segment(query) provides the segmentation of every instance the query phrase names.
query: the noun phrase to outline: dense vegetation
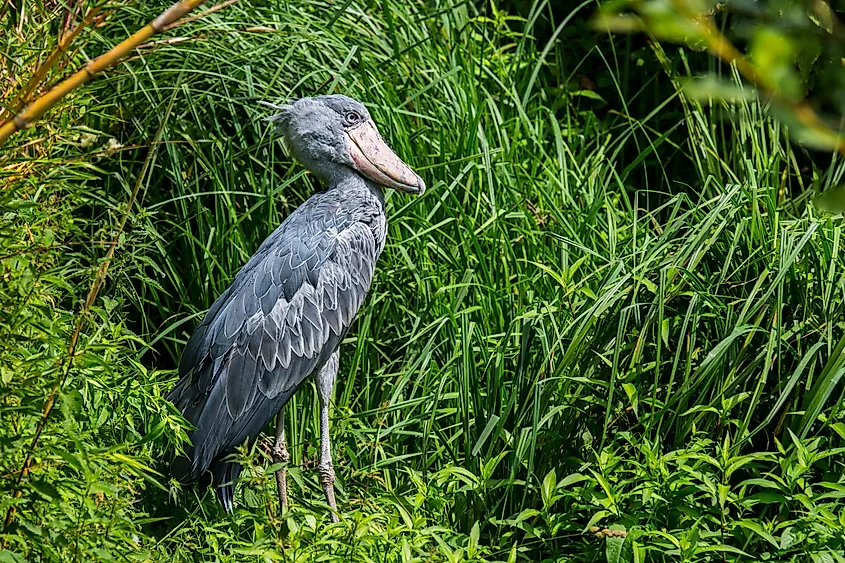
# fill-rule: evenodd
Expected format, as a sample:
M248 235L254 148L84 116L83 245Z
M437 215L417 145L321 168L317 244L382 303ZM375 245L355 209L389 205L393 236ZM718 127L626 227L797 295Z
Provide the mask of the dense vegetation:
M842 221L816 211L810 196L843 183L842 158L806 153L755 99L705 107L676 88L689 71L687 51L624 39L592 38L542 0L506 13L482 2L241 1L175 28L143 47L114 70L72 94L42 121L0 149L0 421L0 511L11 515L1 537L0 561L746 561L845 561L845 431ZM242 454L246 465L232 517L225 515L208 492L180 489L166 477L166 461L186 434L178 413L161 397L176 379L173 367L192 326L268 233L319 186L283 152L254 101L329 92L344 92L366 102L387 140L430 186L422 199L389 194L390 233L371 294L343 350L331 417L342 521L331 525L314 470L319 423L313 390L302 388L288 409L293 507L279 514L268 438ZM90 3L6 2L0 73L4 98L10 100ZM48 76L53 82L154 18L167 2L109 3ZM98 272L111 252L108 272L98 293ZM55 409L43 417L55 389Z

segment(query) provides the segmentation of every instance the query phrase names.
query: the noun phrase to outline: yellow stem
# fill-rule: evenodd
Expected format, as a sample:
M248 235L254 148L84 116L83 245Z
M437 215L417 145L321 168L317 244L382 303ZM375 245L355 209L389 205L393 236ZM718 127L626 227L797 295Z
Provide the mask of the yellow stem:
M63 37L56 48L46 60L37 70L24 89L16 98L14 102L10 105L11 111L16 112L28 101L33 91L42 83L48 72L55 64L64 52L66 53L73 39L79 34L81 30L90 25L96 15L100 12L101 7L97 6L89 10L81 23ZM8 110L2 110L0 113L0 118L4 118Z
M37 99L22 112L7 122L0 126L0 148L4 145L8 138L17 131L28 126L51 108L62 98L70 92L89 81L99 73L113 66L123 57L154 35L158 33L204 2L204 0L182 0L174 4L150 23L116 46L106 53L91 61L73 75Z

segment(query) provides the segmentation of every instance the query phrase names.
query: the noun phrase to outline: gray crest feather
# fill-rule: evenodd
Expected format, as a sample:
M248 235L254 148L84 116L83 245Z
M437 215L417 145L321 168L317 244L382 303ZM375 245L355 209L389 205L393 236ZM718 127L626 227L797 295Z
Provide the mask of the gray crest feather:
M263 118L263 120L274 124L275 126L276 133L280 134L284 134L287 123L290 117L290 113L292 109L292 105L297 99L291 99L291 104L286 104L280 105L261 100L257 102L260 105L277 111L279 113Z

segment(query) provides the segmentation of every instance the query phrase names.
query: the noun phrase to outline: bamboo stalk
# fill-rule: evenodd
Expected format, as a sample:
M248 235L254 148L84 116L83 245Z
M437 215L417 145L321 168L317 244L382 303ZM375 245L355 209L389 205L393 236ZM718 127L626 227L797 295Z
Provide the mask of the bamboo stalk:
M94 18L100 11L102 7L98 6L89 10L81 23L63 37L56 48L39 68L21 92L9 106L12 112L17 112L29 99L32 93L43 81L49 71L55 64L64 52L66 53L71 43L81 30L90 25ZM0 110L0 119L5 119L9 110Z
M22 112L0 126L0 147L2 147L11 135L20 130L27 127L51 108L61 99L76 88L88 82L98 74L114 65L122 58L154 35L163 31L186 14L204 2L206 0L183 0L173 4L164 12L147 25L119 44L106 53L89 62L73 75L37 99Z

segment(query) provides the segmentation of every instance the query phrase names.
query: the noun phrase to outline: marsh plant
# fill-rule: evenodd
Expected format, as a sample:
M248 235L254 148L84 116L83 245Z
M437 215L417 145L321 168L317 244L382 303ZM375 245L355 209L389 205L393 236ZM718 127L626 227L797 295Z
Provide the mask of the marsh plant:
M843 372L844 366L842 221L813 207L811 198L841 184L845 167L837 153L809 153L756 95L707 105L681 88L702 55L628 36L598 36L584 23L598 8L589 1L563 12L543 1L512 6L448 0L400 2L239 1L201 7L199 15L140 46L116 66L62 100L36 124L12 136L0 153L0 510L6 516L0 561L638 561L845 561ZM331 524L315 474L320 412L309 385L288 403L290 511L278 511L269 435L238 454L245 466L233 516L224 514L210 493L178 487L167 475L167 461L182 444L188 428L162 395L173 386L178 355L195 324L269 232L320 185L293 162L270 130L257 99L282 103L291 97L339 91L364 101L394 151L424 177L429 188L419 200L388 195L389 236L371 292L345 344L331 411L341 523ZM0 71L4 100L11 100L90 9L100 8L46 73L37 94L139 29L167 7L167 3L37 2L6 2ZM744 83L725 66L726 79Z

